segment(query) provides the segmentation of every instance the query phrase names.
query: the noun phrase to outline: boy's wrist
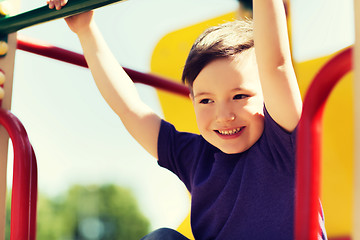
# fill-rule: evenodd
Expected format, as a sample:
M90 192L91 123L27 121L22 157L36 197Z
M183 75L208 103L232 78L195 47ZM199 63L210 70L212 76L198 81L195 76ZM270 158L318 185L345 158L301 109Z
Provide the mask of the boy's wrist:
M90 34L95 31L95 30L97 27L95 23L96 22L91 22L90 24L85 27L82 28L76 32L76 35L80 38L85 38Z

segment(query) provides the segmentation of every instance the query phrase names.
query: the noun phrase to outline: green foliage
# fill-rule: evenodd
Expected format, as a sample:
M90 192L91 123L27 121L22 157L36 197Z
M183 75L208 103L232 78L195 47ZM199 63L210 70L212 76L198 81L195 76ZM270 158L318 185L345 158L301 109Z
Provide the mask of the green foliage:
M5 232L5 239L10 239L10 217L11 211L10 207L11 201L11 192L8 191L6 195L6 215Z
M74 240L96 240L94 239L108 240L125 239L130 240L134 239L138 240L149 232L149 222L139 210L136 200L130 191L115 185L91 186L85 186L75 185L64 195L51 199L40 194L38 198L37 225L37 240L45 239Z

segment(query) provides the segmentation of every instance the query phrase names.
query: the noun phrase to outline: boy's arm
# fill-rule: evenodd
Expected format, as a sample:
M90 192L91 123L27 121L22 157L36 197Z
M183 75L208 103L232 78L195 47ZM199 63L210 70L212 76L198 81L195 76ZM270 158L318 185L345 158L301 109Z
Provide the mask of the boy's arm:
M282 0L253 0L254 28L254 34L255 48L260 77L266 108L275 121L286 130L291 131L296 127L300 118L302 107L302 101L292 63L287 28L287 24L283 2Z
M67 18L66 21L72 31L76 33L81 43L86 60L98 88L100 92L108 104L119 117L130 134L153 156L157 159L157 142L161 119L158 115L153 112L140 98L134 84L117 61L111 52L102 36L93 19L93 11Z

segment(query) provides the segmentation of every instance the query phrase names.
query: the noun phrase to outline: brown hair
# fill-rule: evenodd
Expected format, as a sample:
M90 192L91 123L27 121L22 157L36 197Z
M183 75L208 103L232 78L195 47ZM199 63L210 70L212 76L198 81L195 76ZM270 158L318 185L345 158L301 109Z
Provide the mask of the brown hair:
M237 20L225 23L218 26L211 27L204 31L194 43L190 51L183 70L182 79L183 83L187 84L191 90L194 81L203 68L212 61L221 58L231 57L244 51L250 49L254 46L253 35L253 21L248 19L246 20Z

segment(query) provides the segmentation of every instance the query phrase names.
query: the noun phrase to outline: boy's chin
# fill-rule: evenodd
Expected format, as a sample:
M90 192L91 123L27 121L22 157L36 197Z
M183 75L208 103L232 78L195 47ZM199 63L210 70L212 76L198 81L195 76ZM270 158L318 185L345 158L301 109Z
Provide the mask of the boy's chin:
M226 147L218 147L223 153L228 154L238 154L244 152L250 148L248 147L236 147L232 148Z
M238 154L243 152L245 151L225 151L221 150L223 153L228 154Z

